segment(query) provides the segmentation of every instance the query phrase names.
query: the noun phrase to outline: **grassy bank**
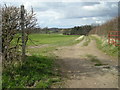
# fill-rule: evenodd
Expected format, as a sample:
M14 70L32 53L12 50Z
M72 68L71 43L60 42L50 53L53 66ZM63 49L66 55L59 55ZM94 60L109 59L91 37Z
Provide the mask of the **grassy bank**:
M102 50L102 51L111 56L118 57L118 52L120 48L120 47L112 45L113 44L108 44L107 39L103 38L101 38L98 36L92 36L91 35L92 39L96 40L96 42L98 49Z

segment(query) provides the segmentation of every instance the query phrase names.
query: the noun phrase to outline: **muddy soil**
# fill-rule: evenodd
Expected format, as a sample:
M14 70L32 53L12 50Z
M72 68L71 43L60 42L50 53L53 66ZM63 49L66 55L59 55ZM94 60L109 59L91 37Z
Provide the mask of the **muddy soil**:
M107 55L101 51L96 47L96 42L93 40L92 39L88 45L89 46L83 46L83 43L86 41L84 40L78 44L71 46L66 46L57 48L56 51L53 52L56 56L58 59L57 58L56 63L59 67L60 73L62 76L62 80L61 84L55 84L51 87L55 88L59 88L57 87L64 88L118 88L118 75L117 66L118 62L117 58L112 57ZM95 66L96 63L91 61L87 55L95 56L103 65L97 66Z

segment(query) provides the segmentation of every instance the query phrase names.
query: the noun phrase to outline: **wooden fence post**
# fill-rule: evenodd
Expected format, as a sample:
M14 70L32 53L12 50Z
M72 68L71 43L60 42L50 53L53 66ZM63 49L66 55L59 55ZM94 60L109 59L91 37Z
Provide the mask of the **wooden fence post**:
M2 90L2 6L0 4L0 89Z
M22 60L25 60L25 37L24 24L24 16L25 10L24 9L24 5L21 5L21 25L22 37Z

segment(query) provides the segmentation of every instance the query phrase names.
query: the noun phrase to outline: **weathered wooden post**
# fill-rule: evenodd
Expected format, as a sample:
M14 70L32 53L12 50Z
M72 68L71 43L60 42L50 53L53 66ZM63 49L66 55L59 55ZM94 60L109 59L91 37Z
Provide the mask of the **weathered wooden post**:
M0 4L0 89L2 90L2 8Z
M21 5L21 25L22 37L22 60L25 60L25 36L24 23L24 16L25 10L24 9L24 5Z

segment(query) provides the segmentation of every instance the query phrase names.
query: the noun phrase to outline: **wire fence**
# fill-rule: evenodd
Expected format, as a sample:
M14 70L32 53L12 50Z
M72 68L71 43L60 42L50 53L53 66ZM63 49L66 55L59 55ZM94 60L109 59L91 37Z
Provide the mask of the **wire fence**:
M109 31L108 34L108 44L112 44L116 46L120 46L120 31Z

